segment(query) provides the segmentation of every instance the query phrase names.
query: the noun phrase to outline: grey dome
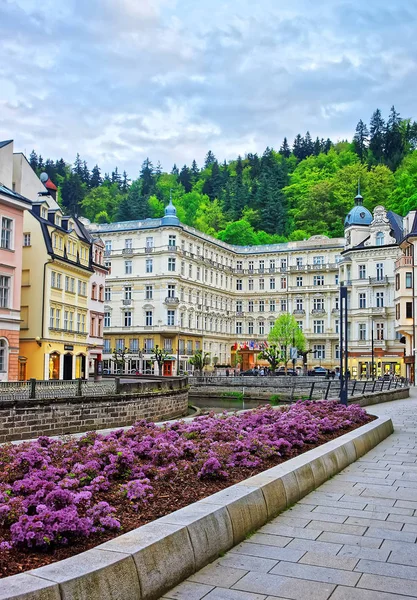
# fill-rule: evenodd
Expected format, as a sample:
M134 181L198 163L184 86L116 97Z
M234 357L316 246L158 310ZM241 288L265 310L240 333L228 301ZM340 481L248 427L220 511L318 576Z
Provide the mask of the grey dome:
M162 216L161 223L163 225L178 225L181 223L176 215L176 209L174 205L172 203L172 198L170 198L170 203L166 206L165 210L165 214L163 218Z
M346 217L344 222L344 226L347 227L354 225L361 225L366 226L371 224L373 219L371 212L367 208L363 206L363 198L359 193L355 198L355 206L351 210Z

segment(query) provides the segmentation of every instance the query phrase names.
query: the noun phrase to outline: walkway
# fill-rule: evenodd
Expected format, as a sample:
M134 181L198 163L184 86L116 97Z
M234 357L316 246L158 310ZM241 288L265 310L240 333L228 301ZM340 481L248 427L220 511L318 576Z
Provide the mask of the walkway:
M163 599L188 600L328 600L409 600L417 596L417 389L413 388L411 398L370 407L369 412L380 415L388 414L393 418L395 433L373 450L259 530L254 535L165 595Z

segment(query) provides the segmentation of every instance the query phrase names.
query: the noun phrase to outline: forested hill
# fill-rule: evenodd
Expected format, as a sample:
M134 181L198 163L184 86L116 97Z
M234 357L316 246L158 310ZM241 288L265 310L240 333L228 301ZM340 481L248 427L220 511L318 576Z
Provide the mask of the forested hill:
M169 173L163 171L159 163L155 167L148 157L143 163L137 178L131 180L116 167L111 174L102 174L98 164L91 171L78 154L73 167L62 160L44 160L33 151L30 157L31 164L37 172L46 171L59 189L59 198L65 212L84 216L95 222L110 222L162 216L171 191L178 216L182 222L230 243L247 244L261 244L302 239L315 234L343 236L343 219L352 206L359 179L365 204L371 211L378 203L401 214L417 207L417 122L402 118L393 106L385 122L379 110L374 111L368 127L361 119L351 141L334 142L317 138L313 140L308 131L304 137L297 135L291 147L285 137L278 151L267 147L262 156L250 154L229 162L219 162L210 150L207 154L204 165L200 168L195 161L180 168L175 165Z

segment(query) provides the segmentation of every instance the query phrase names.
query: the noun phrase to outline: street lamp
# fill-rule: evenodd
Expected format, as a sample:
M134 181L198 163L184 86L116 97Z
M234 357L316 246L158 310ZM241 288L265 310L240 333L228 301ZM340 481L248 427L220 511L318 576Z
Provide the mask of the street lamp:
M371 377L374 382L374 333L373 320L371 320Z
M340 295L339 299L340 311L340 342L339 346L340 350L340 393L339 395L341 403L347 406L348 396L348 323L347 300L347 286L340 286Z

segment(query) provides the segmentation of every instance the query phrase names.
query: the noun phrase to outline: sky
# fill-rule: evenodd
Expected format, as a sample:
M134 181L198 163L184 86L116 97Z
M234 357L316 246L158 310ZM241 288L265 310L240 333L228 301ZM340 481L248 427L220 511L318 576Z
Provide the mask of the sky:
M290 0L234 0L64 0L0 0L0 140L15 139L15 151L38 152L45 158L61 158L72 163L78 151L91 168L97 162L103 171L126 170L130 177L137 177L144 158L161 162L164 171L196 159L200 166L210 148L221 162L249 152L262 153L267 146L278 149L285 135L292 144L295 134L309 131L314 138L351 139L359 118L367 122L377 106L386 116L392 103L403 117L417 118L416 98L417 86L417 0Z

